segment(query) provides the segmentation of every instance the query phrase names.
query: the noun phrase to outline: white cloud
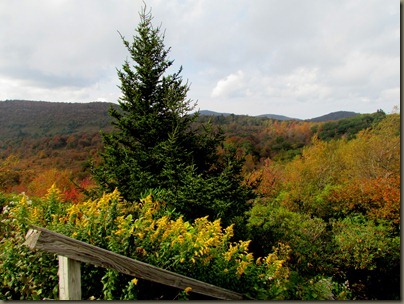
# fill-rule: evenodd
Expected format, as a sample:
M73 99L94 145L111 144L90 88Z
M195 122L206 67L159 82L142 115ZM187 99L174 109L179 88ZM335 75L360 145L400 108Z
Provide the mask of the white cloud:
M397 86L397 87L390 88L382 90L379 97L378 101L382 103L385 101L387 101L392 104L395 105L399 106L400 102L400 87Z
M245 87L244 79L244 75L243 71L239 70L235 73L233 73L219 80L216 85L212 91L211 96L214 97L234 97L244 93L242 92Z
M323 99L327 98L330 93L329 88L322 84L321 80L318 76L318 68L307 69L309 68L298 68L291 74L280 80L287 83L288 91L291 97L302 100L307 101L315 99Z
M2 41L0 48L0 75L11 75L17 79L50 87L52 82L57 86L91 86L109 73L114 73L117 60L123 61L126 55L118 34L119 26L133 25L136 21L138 5L132 4L128 1L122 1L121 6L109 1L95 1L91 0L83 2L69 1L52 1L40 0L34 3L30 1L10 1L6 0L1 2L0 19L8 21L1 24L0 37ZM125 12L130 6L133 10L132 23L127 22L129 14Z
M378 59L363 53L357 52L353 52L346 57L344 63L334 68L330 69L329 73L331 81L336 84L339 85L355 86L358 85L366 85L370 80L370 75L380 66L380 62L378 62Z

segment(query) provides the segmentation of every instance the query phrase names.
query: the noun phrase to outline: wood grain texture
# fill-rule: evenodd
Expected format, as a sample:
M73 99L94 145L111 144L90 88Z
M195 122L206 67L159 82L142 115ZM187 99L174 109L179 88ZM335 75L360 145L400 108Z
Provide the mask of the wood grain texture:
M59 300L81 300L81 279L80 262L63 256L58 256L59 267L58 271L59 279Z
M114 269L125 274L163 284L181 289L185 289L187 287L191 287L193 292L224 300L240 300L244 298L241 294L210 284L153 266L115 253L74 239L37 226L31 226L32 228L27 234L25 244L32 249L37 249L67 257L74 260L87 263L106 268Z

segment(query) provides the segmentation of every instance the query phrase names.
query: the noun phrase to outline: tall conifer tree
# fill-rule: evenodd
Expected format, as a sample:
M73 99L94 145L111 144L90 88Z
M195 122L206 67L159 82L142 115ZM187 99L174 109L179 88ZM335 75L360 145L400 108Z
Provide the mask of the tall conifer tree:
M223 142L223 132L214 132L209 124L199 129L192 127L198 116L198 112L191 114L197 104L186 98L189 88L188 82L184 83L180 75L182 67L176 73L168 74L166 70L174 64L168 57L170 48L165 48L163 35L160 28L152 26L152 16L144 7L140 14L140 22L136 30L137 35L133 37L133 42L129 42L122 36L123 43L129 52L131 60L126 60L118 74L121 84L122 95L119 100L119 109L111 108L110 114L113 118L114 131L108 134L103 134L104 150L101 156L103 161L95 170L95 176L103 190L112 190L117 187L127 200L135 201L144 193L152 189L158 189L165 200L188 218L210 215L214 217L225 217L229 219L242 214L246 208L246 202L251 196L251 191L241 185L241 163L230 155L220 160L217 153L217 147Z

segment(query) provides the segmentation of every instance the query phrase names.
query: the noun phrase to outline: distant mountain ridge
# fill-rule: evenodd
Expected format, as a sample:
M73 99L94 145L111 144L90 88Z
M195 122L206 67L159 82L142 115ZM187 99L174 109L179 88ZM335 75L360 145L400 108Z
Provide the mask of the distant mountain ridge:
M347 111L337 111L339 112L334 112L318 117L317 117L310 119L306 119L306 121L317 122L324 122L338 120L355 116L360 115L360 113L353 112ZM260 114L262 115L252 116L255 117L259 117L272 119L279 120L303 120L298 118L293 118L281 115L275 114ZM199 115L214 116L227 116L232 115L232 113L228 113L216 112L208 110L201 110Z
M75 103L36 101L18 100L7 100L5 101L0 101L0 141L6 139L25 137L34 137L49 136L59 134L73 134L83 132L99 132L99 130L107 130L111 128L111 118L108 113L110 107L118 107L118 104L103 102ZM332 113L319 117L308 120L309 121L318 122L334 120L355 116L360 114L352 112L341 111ZM299 119L273 114L265 114L251 117L267 118L278 120L301 120ZM230 113L222 113L206 110L200 110L200 116L224 116L235 115Z
M315 122L323 122L339 120L341 119L353 117L359 115L360 115L360 113L345 111L337 111L339 112L334 112L318 117L306 120L306 121Z
M301 120L296 118L291 118L286 116L274 114L261 114L263 115L251 116L254 117L267 118L271 119L282 120ZM226 117L232 115L236 115L232 113L215 112L210 110L200 110L200 115L209 116L222 116Z

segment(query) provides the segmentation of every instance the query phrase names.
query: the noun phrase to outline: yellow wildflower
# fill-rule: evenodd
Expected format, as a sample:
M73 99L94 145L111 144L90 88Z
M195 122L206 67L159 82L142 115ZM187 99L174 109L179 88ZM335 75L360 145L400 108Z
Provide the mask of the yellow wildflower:
M224 253L224 256L227 261L230 261L234 253L236 253L238 250L238 246L233 246L231 243L230 246L227 252Z
M186 287L184 290L184 292L188 295L191 290L192 292L192 288L190 287Z
M80 214L80 209L78 205L76 204L72 204L72 206L71 207L67 209L67 212L71 218L74 215Z
M34 207L33 211L32 212L32 218L35 220L39 220L41 218L41 214L37 207Z
M251 241L252 240L248 240L246 241L240 241L240 250L242 250L246 255L248 252L248 247Z
M123 228L119 229L115 232L115 235L121 235L125 233L125 229L121 229Z
M234 230L233 232L234 224L232 224L226 228L225 229L225 236L228 238L230 238L234 236Z
M276 276L280 275L280 272L282 268L284 261L285 260L278 260L277 262L276 269L274 275Z
M45 196L46 199L52 199L50 198L54 197L58 200L60 199L61 195L61 191L57 188L56 183L53 183L53 184L49 190L48 188L47 194Z
M272 262L276 260L276 258L277 258L275 254L272 253L268 255L265 260L266 264L268 264L268 265L272 263Z
M133 280L132 278L132 283L135 285L137 285L138 281L137 277L136 279L135 277Z
M237 274L240 276L244 273L246 268L250 263L245 261L241 261L237 269Z
M179 235L178 238L178 242L181 244L185 243L184 242L184 237L181 235Z
M253 254L251 253L249 253L245 256L248 261L252 261L253 259Z

